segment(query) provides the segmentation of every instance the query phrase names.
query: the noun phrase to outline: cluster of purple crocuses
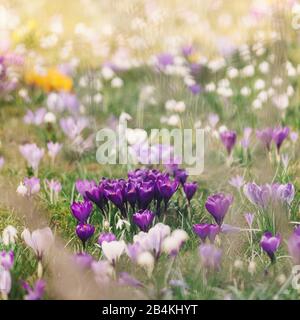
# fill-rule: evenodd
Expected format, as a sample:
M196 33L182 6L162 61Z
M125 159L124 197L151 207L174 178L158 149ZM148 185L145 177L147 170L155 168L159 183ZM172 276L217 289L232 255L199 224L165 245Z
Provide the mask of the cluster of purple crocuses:
M119 211L122 217L127 218L130 212L132 213L132 221L143 231L147 231L153 221L155 216L160 216L162 212L167 210L169 202L172 197L181 185L189 203L193 197L197 189L197 182L187 182L188 174L183 170L178 168L173 170L172 175L157 170L143 169L138 169L128 173L128 179L109 179L103 178L98 185L95 181L83 180L76 181L76 189L82 196L84 200L81 202L72 202L71 209L73 215L78 221L76 232L78 236L84 244L94 233L94 227L88 223L89 218L93 210L93 203L97 207L104 216L107 217L110 204L116 207Z
M290 130L288 127L279 127L273 128L269 127L264 129L255 131L258 139L259 139L267 150L270 151L272 141L275 143L278 153L284 140L288 137Z
M284 140L289 136L290 130L288 127L277 127L275 128L267 128L256 131L256 136L262 143L266 148L269 152L271 149L271 143L274 142L276 146L278 154ZM235 131L226 130L220 133L220 139L227 151L228 155L230 155L236 143L237 139L237 135ZM243 147L248 148L250 136L252 132L252 128L245 128L244 132L244 136L241 142Z

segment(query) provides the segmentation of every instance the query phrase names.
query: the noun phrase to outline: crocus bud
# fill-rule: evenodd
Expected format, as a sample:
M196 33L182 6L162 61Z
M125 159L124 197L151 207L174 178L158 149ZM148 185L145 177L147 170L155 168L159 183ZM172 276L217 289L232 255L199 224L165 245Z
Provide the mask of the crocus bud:
M187 183L184 183L183 188L185 194L188 201L189 203L190 201L196 192L197 190L197 182L193 182L189 183L185 182Z
M236 132L232 131L225 131L220 133L220 137L223 144L225 146L228 153L230 155L234 146L236 142Z
M95 229L95 227L89 224L80 223L76 228L76 233L78 237L79 237L83 244L85 244L87 240L93 236Z

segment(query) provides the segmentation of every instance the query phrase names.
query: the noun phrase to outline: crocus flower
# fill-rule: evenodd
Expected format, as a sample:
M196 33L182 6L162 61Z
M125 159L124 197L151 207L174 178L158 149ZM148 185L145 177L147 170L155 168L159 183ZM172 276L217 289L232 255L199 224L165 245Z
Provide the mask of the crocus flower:
M94 260L92 256L85 252L80 252L82 253L79 253L74 256L74 260L77 265L83 269L87 269L91 267L91 265Z
M132 244L128 244L126 248L126 252L129 257L131 260L132 261L136 263L138 257L144 250L141 244L137 241Z
M34 112L31 110L27 110L27 112L23 119L25 124L33 124L38 126L42 124L44 121L45 116L47 112L48 111L44 108L39 108Z
M3 299L7 299L7 297L11 290L12 284L11 274L9 270L3 269L1 269L0 272L0 292L2 295Z
M55 142L57 143L55 143L51 141L47 143L48 153L48 154L52 161L54 161L56 157L60 151L62 147L62 144Z
M163 241L166 237L170 235L170 227L162 223L157 223L154 227L150 228L148 232L147 233L143 232L141 232L138 234L134 236L134 243L138 242L143 250L144 251L148 251L152 253L156 259L158 259L161 253L162 249L162 245Z
M93 236L93 235L95 231L95 227L92 225L85 223L81 223L76 226L76 233L80 240L82 241L83 245L85 245L86 241Z
M138 187L138 200L139 208L143 209L147 209L147 208L153 199L154 197L154 183L150 181L151 182L144 182L140 185Z
M104 255L109 262L110 262L114 267L116 263L125 250L126 246L124 241L123 240L121 241L114 241L108 242L104 241L102 244L102 250Z
M103 212L104 209L107 204L108 201L105 195L104 187L101 183L100 185L92 187L92 188L86 190L85 192L85 196L91 201L96 204L97 207Z
M115 235L112 233L109 232L105 233L101 233L98 239L98 241L97 241L99 245L103 245L101 244L105 241L107 242L116 241L117 239Z
M247 223L250 229L252 226L254 218L254 214L250 213L245 213L244 216Z
M214 224L209 224L204 223L200 224L197 224L193 225L193 229L194 233L198 235L204 243L207 237L211 242L214 242L216 235L220 232L220 228L219 226Z
M119 275L118 282L120 285L134 287L138 288L143 286L141 282L126 272L120 272Z
M189 183L187 181L185 184L184 182L183 189L185 194L188 201L189 203L190 201L196 192L197 190L197 182L193 182Z
M92 203L88 200L84 200L83 202L73 202L70 208L74 217L80 222L82 223L87 222L88 219L93 209L93 207Z
M36 144L26 144L19 147L20 152L22 155L26 160L29 167L32 167L33 170L36 171L38 170L39 164L44 155L44 149L40 148L38 148Z
M225 131L220 133L220 138L228 153L230 155L234 146L236 142L236 132L232 131Z
M11 270L13 266L14 262L14 255L13 251L5 252L7 251L4 251L0 252L0 267L1 267L5 270Z
M264 128L266 129L258 130L256 132L257 137L267 149L268 151L270 150L270 146L273 138L273 128Z
M45 182L46 186L48 187L50 192L49 191L50 201L51 203L56 202L58 200L58 196L62 189L62 186L60 182L56 180L53 179L49 180L46 179Z
M281 242L281 236L278 234L274 236L273 236L271 232L265 232L263 236L262 237L260 244L262 249L267 253L273 263L275 260L275 253L279 247Z
M136 184L132 182L129 182L126 186L126 191L125 189L126 197L126 201L128 201L133 210L134 210L136 203L138 199L138 193Z
M17 237L17 232L16 228L10 225L3 230L2 235L2 240L3 244L7 246L11 244L15 244L15 240Z
M91 268L94 274L96 283L100 286L102 286L105 284L109 283L111 279L111 277L114 273L114 271L113 267L110 263L109 261L105 261L102 260L98 261L93 261L91 265Z
M219 270L220 268L221 261L222 255L222 251L215 246L211 244L203 244L199 246L199 253L203 267L208 269Z
M239 191L242 186L243 186L245 182L243 177L239 175L238 175L234 177L233 177L229 180L229 184L234 187L238 189Z
M283 184L279 185L276 191L277 200L279 200L284 203L285 202L289 204L293 201L295 194L295 189L293 184L289 183L285 184Z
M97 186L95 182L96 181L90 180L82 180L78 179L75 184L76 189L81 195L84 199L88 199L86 192L91 190L95 187Z
M45 254L47 254L54 241L54 237L50 228L46 226L46 228L34 230L31 234L28 229L24 229L24 230L21 235L25 242L34 252L39 260L41 260Z
M263 208L267 207L270 201L272 194L272 189L270 185L265 185L259 186L255 183L247 183L246 185L245 183L243 190L245 195L248 199L250 202Z
M44 294L45 289L46 285L45 281L41 279L38 279L32 288L28 283L24 281L22 285L23 285L23 287L27 292L27 293L24 298L24 300L41 300Z
M249 147L250 141L250 137L252 132L252 128L247 127L247 128L244 129L244 132L243 137L241 141L241 144L244 149L248 149Z
M273 133L272 138L276 145L278 151L278 153L283 142L287 137L289 135L290 129L288 127L280 128L281 127L273 129Z
M177 190L179 185L179 182L176 180L172 181L168 178L170 177L164 177L164 178L158 181L158 189L164 201L166 210L168 203L170 199Z
M142 209L137 212L138 213L133 214L132 218L134 223L141 229L139 230L146 232L153 221L155 216L155 214L149 210L142 210Z
M185 242L186 242L188 238L188 234L183 230L179 229L172 231L171 235L166 237L163 241L162 246L162 250L168 254L169 255L174 257L178 254L180 249Z
M208 197L206 201L205 206L208 211L214 218L217 224L220 226L222 225L224 218L229 208L233 201L233 197L230 195L226 195L222 193L218 193Z
M55 193L56 194L58 194L62 189L61 183L58 181L53 179L49 180L46 179L45 181L50 190L51 191Z
M295 265L299 265L300 263L300 227L298 227L294 230L293 234L289 237L288 242L288 249L289 253L291 256Z
M30 195L28 196L38 193L40 190L40 179L35 177L30 177L32 178L25 178L24 181L24 186L26 187L27 191L27 195Z
M119 184L115 184L115 185L107 187L108 186L105 187L104 192L105 195L107 199L108 199L120 210L122 215L124 216L126 215L125 208L125 195L123 191L121 186Z
M174 173L174 175L175 179L181 183L183 186L186 181L188 177L188 172L187 174L186 170L182 169L176 169Z

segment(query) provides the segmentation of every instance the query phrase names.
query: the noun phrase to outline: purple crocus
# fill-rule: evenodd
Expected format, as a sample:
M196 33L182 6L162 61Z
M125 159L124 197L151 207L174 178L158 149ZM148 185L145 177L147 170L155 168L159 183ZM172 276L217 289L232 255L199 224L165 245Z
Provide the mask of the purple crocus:
M219 270L220 268L221 261L222 255L222 251L212 244L203 244L199 246L199 253L201 260L201 262L204 268L215 270Z
M97 186L93 186L92 188L85 191L85 196L91 201L96 204L97 207L103 212L104 209L108 202L108 201L105 195L104 186L105 185L101 184Z
M272 196L272 189L270 185L264 185L260 186L253 182L254 183L249 183L245 184L243 190L245 195L248 199L250 202L263 208L266 208L268 205Z
M295 265L299 265L300 263L300 227L298 227L294 230L293 234L289 237L288 242L288 249L289 253L291 256Z
M138 198L139 208L144 209L146 209L154 198L154 183L151 181L147 182L144 182L139 185L137 189L138 189Z
M125 207L125 195L121 185L116 183L114 184L105 186L104 191L104 193L107 199L108 199L120 210L122 215L125 216L126 216Z
M220 232L220 228L218 225L212 224L203 223L201 224L197 224L193 225L193 229L194 233L198 235L203 242L205 242L206 238L207 238L213 243L217 234Z
M220 138L228 153L230 155L234 146L236 142L236 132L234 131L225 131L220 133Z
M186 181L188 177L188 172L187 174L186 170L182 169L176 169L174 173L175 180L179 181L183 186Z
M252 213L245 213L244 216L247 223L249 227L250 228L251 228L254 220L254 214Z
M45 289L46 285L45 281L41 279L38 279L32 288L28 283L24 281L22 284L23 288L27 291L27 293L24 298L24 300L41 300L44 294Z
M76 189L81 195L84 199L88 199L86 192L91 190L93 188L97 186L95 181L91 180L82 180L78 179L75 184Z
M278 127L273 130L273 133L272 138L276 145L278 152L279 152L281 146L284 140L288 137L290 130L288 127L284 127L282 128Z
M222 193L218 193L208 197L206 201L205 206L207 210L214 218L217 224L220 226L222 225L224 218L229 208L233 201L233 196L224 194Z
M179 183L177 180L171 181L168 176L166 176L159 180L158 181L158 189L164 201L165 205L165 211L167 208L167 206L170 199L177 190L179 185Z
M128 182L125 189L126 189L126 201L129 203L133 210L134 210L136 204L138 199L138 193L136 185L134 182Z
M70 206L73 216L81 223L87 222L88 219L91 213L93 208L93 205L90 201L86 200L82 201L84 202L73 202L71 206Z
M261 248L267 253L273 263L275 260L275 253L279 247L281 242L281 236L278 234L274 236L273 236L272 232L265 232L261 239L260 244Z
M79 238L82 242L85 247L85 245L86 241L93 236L95 229L96 228L92 225L84 223L81 223L77 225L76 229L76 233Z
M93 257L89 254L85 252L82 252L75 255L74 256L74 260L77 265L81 268L84 269L88 269L90 268L93 261L94 261Z
M120 285L134 287L136 288L141 287L143 286L141 282L126 272L120 272L118 282Z
M185 194L188 201L189 203L190 201L196 192L197 190L197 182L193 182L189 183L187 182L183 185L183 189Z
M273 128L268 127L268 128L263 129L261 130L257 130L256 133L257 137L267 149L269 152L270 150L270 148L273 137Z
M133 221L140 229L142 231L146 232L152 223L154 219L155 215L152 211L145 209L147 210L140 210L132 216Z
M101 246L104 241L108 242L115 241L117 240L116 236L112 233L111 232L107 232L105 233L101 233L99 237L97 242L98 242L99 246L100 244Z

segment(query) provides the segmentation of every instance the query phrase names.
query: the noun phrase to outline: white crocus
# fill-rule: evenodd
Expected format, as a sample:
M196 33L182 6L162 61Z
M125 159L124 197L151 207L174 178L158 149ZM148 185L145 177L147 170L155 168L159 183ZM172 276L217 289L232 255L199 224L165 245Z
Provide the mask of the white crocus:
M114 266L118 260L125 250L126 246L125 242L123 240L121 241L116 241L106 242L106 241L102 243L102 247L103 253L107 260Z
M28 246L33 250L39 260L41 260L44 255L47 254L52 245L54 241L54 237L52 232L50 228L46 226L46 228L34 230L31 234L28 229L24 229L24 230L21 235L27 245Z
M3 230L2 235L2 241L4 245L6 245L15 244L15 240L17 237L17 232L16 228L10 225Z

